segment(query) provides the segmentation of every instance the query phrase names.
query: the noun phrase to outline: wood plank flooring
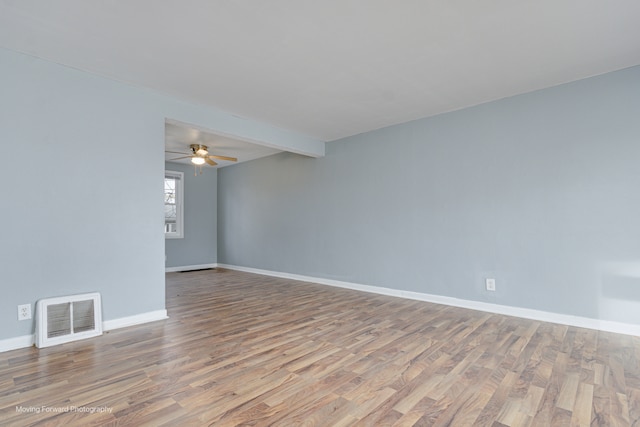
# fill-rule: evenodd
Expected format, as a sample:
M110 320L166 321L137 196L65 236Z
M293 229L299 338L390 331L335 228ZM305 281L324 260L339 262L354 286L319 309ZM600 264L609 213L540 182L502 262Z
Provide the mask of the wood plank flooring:
M113 426L479 426L640 426L640 338L516 318L233 271L219 270L167 274L167 304L170 320L112 331L100 337L40 350L33 348L0 353L0 425Z

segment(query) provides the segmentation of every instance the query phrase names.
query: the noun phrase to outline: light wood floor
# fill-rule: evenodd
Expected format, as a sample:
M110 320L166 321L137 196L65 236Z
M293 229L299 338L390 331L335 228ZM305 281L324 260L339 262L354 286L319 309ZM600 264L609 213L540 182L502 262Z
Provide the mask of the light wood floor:
M109 332L101 337L40 350L33 348L0 353L0 425L70 425L231 426L235 425L332 426L443 426L640 426L640 338L528 320L226 270L167 274L167 304L170 320ZM111 413L45 412L67 407L112 409ZM23 412L40 407L40 413Z

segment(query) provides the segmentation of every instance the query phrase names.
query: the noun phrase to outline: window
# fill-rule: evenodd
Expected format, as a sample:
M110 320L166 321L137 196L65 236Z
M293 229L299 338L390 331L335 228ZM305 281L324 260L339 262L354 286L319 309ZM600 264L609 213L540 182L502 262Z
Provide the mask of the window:
M165 171L164 188L165 231L165 238L183 238L183 180L183 173L172 171Z

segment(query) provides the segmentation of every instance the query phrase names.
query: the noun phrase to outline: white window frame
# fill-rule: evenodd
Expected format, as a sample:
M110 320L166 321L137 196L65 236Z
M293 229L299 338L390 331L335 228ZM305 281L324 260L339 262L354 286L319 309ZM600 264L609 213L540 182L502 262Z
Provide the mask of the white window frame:
M184 175L182 172L165 170L165 178L176 178L176 232L167 232L165 227L165 238L169 239L184 238ZM163 185L163 197L164 195L164 183Z

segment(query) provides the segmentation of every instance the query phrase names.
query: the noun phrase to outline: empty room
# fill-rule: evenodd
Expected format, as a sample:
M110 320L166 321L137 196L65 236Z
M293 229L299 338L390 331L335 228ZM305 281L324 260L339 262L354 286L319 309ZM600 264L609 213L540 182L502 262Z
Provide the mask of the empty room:
M1 0L0 5L0 147L5 184L0 197L0 426L640 426L640 1L363 1L155 1Z

